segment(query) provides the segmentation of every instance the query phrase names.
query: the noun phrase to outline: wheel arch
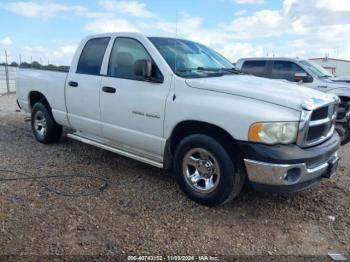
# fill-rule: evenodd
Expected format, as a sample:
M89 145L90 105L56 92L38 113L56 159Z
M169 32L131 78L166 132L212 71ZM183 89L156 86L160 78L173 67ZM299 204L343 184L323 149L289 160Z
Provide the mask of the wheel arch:
M51 107L46 97L41 92L32 90L34 91L30 91L28 96L29 106L29 107L31 111L35 103L40 102L41 102L48 107L48 108L51 112Z
M186 120L177 124L173 129L170 136L167 140L166 145L164 151L164 168L168 169L172 168L173 157L177 146L183 138L193 134L202 134L207 135L213 138L219 142L228 151L231 156L235 153L239 152L239 159L243 164L243 159L239 149L238 143L232 135L223 128L213 124L201 121L193 120Z
M343 101L350 102L350 96L340 95L339 96L340 100Z

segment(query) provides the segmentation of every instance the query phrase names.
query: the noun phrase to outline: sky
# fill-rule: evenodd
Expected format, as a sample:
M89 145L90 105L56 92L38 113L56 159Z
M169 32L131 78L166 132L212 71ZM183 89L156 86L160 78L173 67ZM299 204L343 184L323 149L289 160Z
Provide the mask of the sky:
M75 50L81 39L87 35L106 32L137 31L147 35L179 37L193 40L209 46L222 54L233 62L242 57L271 56L282 56L308 58L327 56L342 59L350 59L350 0L119 0L75 1L59 0L15 1L0 0L0 62L4 61L6 49L9 56L8 60L18 62L20 55L22 60L28 62L36 60L44 64L51 63L58 65L69 65Z

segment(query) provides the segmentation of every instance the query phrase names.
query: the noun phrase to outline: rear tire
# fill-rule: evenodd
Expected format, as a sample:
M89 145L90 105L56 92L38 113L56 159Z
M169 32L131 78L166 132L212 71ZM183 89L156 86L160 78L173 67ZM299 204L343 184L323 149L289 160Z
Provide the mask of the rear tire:
M62 126L57 124L54 119L52 114L48 106L41 102L38 102L34 104L31 115L31 124L33 133L37 141L41 143L48 144L56 142L60 140L62 133Z
M244 184L245 176L240 163L237 158L238 154L231 156L219 142L209 136L198 134L194 134L183 139L179 144L176 149L174 160L174 169L177 181L180 187L186 194L189 198L198 203L209 206L214 206L221 205L235 198L241 191Z

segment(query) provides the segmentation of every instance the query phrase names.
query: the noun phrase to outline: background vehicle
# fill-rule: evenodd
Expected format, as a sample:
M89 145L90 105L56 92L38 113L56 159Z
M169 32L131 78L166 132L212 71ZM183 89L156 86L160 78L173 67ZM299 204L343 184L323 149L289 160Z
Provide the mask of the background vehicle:
M298 191L316 184L324 177L328 178L336 172L338 159L339 136L334 132L337 97L302 87L297 93L294 86L286 83L237 74L230 62L214 51L198 43L179 39L148 37L134 33L116 33L91 36L84 39L75 54L69 73L63 73L24 69L18 71L17 90L18 105L25 111L31 113L33 133L38 141L44 143L58 142L64 125L74 130L68 137L162 168L172 168L182 190L192 199L200 203L213 206L225 203L238 195L247 177L256 189L278 191Z
M341 99L341 103L339 107L337 121L337 130L342 139L342 144L350 143L350 85L349 80L345 77L336 77L323 68L319 65L311 61L291 58L242 58L236 62L236 68L244 73L251 74L256 76L274 79L283 79L288 81L297 83L304 86L313 88L323 92L337 95Z

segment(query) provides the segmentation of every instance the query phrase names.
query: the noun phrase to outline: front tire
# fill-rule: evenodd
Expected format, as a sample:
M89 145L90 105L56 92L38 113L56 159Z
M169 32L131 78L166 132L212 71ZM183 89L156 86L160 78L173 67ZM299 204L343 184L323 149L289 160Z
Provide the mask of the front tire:
M243 186L245 177L244 173L236 156L230 155L224 147L217 141L209 136L199 134L195 134L187 137L182 140L177 147L174 160L174 169L177 181L180 187L186 194L189 198L198 203L209 206L214 206L221 205L235 198L240 192Z
M341 138L341 145L344 145L350 142L350 124L348 114L347 116L350 105L349 106L350 102L348 99L343 99L340 104L338 110L338 117L337 115L338 122L336 125L336 129Z
M31 116L31 124L33 133L37 141L41 143L48 144L56 142L61 138L62 132L62 126L57 124L54 119L51 112L48 108L48 106L40 102L38 102L33 106Z
M341 145L344 145L350 142L350 124L348 123L344 124L337 124L336 126L336 130L338 133L341 139Z

